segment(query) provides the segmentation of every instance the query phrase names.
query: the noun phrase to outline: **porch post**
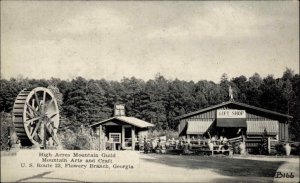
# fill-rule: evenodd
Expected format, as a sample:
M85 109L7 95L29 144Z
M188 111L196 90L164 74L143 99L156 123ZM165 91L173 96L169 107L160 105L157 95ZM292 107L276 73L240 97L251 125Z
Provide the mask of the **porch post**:
M268 138L268 154L270 154L271 150L271 141L269 136Z
M99 150L103 150L103 142L102 135L103 133L102 129L102 125L99 125Z
M123 150L125 147L125 128L122 124L122 133L121 146Z
M98 131L96 129L97 134L98 132L99 137L99 143L98 150L101 150L101 136L100 127L96 127L98 128Z
M131 131L132 145L132 149L134 152L135 148L135 126L133 126L131 127Z

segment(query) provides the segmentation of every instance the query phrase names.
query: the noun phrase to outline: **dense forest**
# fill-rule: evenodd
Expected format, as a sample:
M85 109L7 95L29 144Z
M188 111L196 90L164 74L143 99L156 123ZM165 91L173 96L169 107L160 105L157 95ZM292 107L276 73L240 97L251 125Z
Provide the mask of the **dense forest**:
M14 100L20 91L25 88L31 88L40 86L45 87L49 87L53 90L57 89L56 97L60 106L62 119L61 126L61 130L71 130L75 132L81 126L87 126L95 122L111 117L113 113L114 104L118 103L122 103L126 105L126 112L127 116L133 116L154 123L157 130L176 129L176 122L174 118L183 114L223 102L228 100L228 87L232 85L234 96L234 100L240 102L272 110L291 115L294 117L292 121L290 131L294 140L300 141L300 137L299 133L300 129L299 104L300 79L299 74L295 74L291 69L286 69L281 78L275 78L271 75L263 78L257 73L248 78L243 75L229 79L226 74L221 75L219 84L211 81L203 80L197 81L169 80L158 73L154 79L146 81L134 77L128 78L124 78L120 81L109 81L104 79L98 80L88 80L81 77L71 80L63 80L56 78L52 78L48 80L42 79L31 79L20 77L0 80L0 109L1 113L10 113L12 109Z

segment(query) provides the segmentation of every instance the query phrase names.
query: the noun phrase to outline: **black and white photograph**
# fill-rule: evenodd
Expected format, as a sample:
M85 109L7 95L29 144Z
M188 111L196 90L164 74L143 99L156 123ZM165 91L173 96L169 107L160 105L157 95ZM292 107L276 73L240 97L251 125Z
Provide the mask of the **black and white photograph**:
M1 0L0 105L1 135L1 182L211 182L215 183L252 182L299 182L300 146L300 91L299 58L299 1L152 1L42 0Z

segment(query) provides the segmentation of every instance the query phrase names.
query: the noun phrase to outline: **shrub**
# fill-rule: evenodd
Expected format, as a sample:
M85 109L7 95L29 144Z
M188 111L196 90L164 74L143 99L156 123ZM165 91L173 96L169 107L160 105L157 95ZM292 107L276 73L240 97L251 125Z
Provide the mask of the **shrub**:
M165 136L168 138L166 139L170 139L174 138L177 139L179 136L178 132L174 130L152 130L154 131L149 131L148 134L148 138L156 138L161 136Z
M300 143L296 144L291 144L291 154L294 155L298 155L299 157L300 153Z
M0 146L1 144L1 150L4 150L8 148L8 142L9 138L8 138L10 135L10 138L13 143L17 141L17 136L15 132L15 130L13 124L12 117L10 113L1 112L0 114L1 128L1 141Z
M97 149L98 145L99 142L96 140L96 136L93 134L92 129L88 128L90 127L85 127L81 126L77 131L78 132L71 131L73 130L68 129L59 133L58 135L61 141L61 143L64 149L73 150L92 150Z
M285 150L284 145L283 143L279 143L275 145L276 154L279 155L284 155L286 154ZM291 155L300 155L300 144L296 145L297 144L290 144L291 146Z
M275 146L276 154L279 155L284 155L285 154L285 150L282 143L277 143Z

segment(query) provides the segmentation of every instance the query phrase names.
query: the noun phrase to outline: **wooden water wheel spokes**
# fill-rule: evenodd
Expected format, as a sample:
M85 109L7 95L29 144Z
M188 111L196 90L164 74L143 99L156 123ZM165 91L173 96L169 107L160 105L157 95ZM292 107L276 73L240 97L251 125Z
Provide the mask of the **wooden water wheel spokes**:
M59 111L58 106L56 100L54 96L48 88L39 87L32 90L25 89L20 92L15 101L13 109L13 119L17 135L21 141L22 145L31 145L33 144L38 145L41 147L45 147L47 141L51 136L58 146L58 140L56 136L56 132L59 125Z

